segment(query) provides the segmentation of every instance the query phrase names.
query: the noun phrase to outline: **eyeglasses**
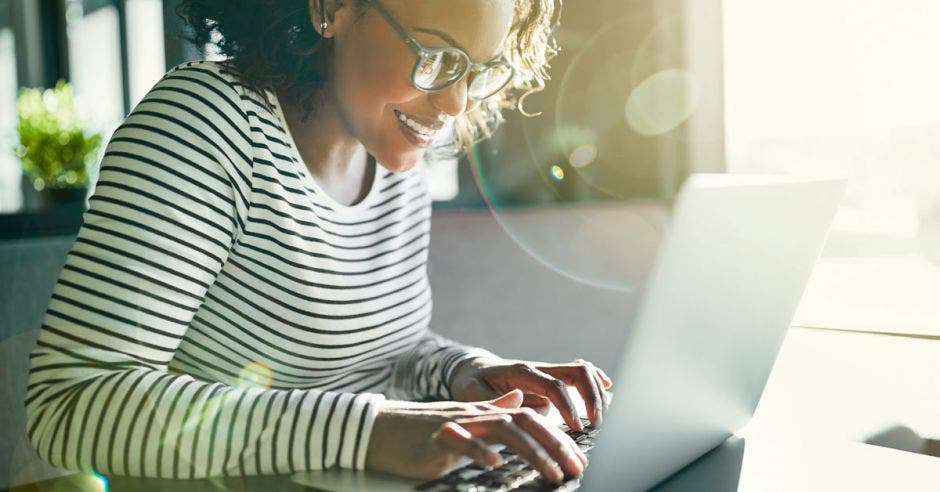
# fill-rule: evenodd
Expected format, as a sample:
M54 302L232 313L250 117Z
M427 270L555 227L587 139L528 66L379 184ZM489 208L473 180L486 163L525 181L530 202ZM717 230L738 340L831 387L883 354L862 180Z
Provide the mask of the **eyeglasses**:
M474 63L464 51L455 47L429 48L423 46L406 31L377 0L370 0L371 4L417 56L412 72L413 85L422 92L431 93L441 92L459 81L470 72L473 72L468 85L468 98L474 101L480 101L494 95L506 86L514 76L514 70L502 56L485 63Z

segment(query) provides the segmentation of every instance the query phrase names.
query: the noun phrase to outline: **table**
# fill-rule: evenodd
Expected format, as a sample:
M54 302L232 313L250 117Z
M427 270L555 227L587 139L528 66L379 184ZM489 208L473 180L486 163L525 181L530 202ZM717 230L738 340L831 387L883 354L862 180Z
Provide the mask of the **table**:
M940 485L940 459L866 444L830 440L758 439L751 440L734 437L681 471L656 488L657 492L726 491L854 491L936 491ZM11 489L16 492L125 492L204 492L233 491L299 492L309 490L292 483L288 477L236 477L208 480L170 480L111 477L106 488L101 480L88 474L78 474Z
M926 450L931 436L940 436L940 340L828 330L793 328L789 332L753 420L734 437L667 480L657 490L672 492L709 490L722 491L789 491L886 490L899 491L940 490L940 459L929 456L858 442L875 436L882 430L896 425L912 430L917 438L900 444L916 450ZM256 477L185 481L114 477L109 480L109 491L171 492L236 491L263 490L269 492L310 490L293 484L288 477ZM105 491L100 481L90 475L75 475L15 488L14 492L53 491Z

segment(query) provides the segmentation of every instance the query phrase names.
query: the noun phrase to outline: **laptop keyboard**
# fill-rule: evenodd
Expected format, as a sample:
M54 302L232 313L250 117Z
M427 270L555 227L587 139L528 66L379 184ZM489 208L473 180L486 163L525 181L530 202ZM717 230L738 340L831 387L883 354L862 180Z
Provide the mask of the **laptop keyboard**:
M504 464L495 468L484 468L474 463L458 469L442 477L417 485L416 490L424 492L434 492L457 491L463 492L544 491L568 491L577 489L580 485L580 478L568 477L561 483L554 483L543 480L538 472L516 454L505 450L500 452ZM582 451L589 455L594 445L594 439L600 430L588 427L589 423L586 419L581 419L585 426L584 432L574 431L563 424L560 428L574 440Z

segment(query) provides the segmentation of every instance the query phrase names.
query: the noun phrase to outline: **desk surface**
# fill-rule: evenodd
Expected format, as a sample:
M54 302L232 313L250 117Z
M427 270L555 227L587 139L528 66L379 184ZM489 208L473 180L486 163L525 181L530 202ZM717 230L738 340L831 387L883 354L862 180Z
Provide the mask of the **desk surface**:
M861 442L890 427L906 427L922 437L940 437L940 340L851 332L794 328L790 330L771 375L754 417L742 435L750 438L749 432L789 433L828 439Z
M818 262L810 279L798 311L793 321L793 325L940 337L940 303L936 302L937 292L940 292L940 260L931 261L917 254L900 255L825 257Z
M864 438L890 426L903 425L926 437L940 434L940 341L866 334L793 329L788 335L752 424L739 433L744 439L732 439L683 470L660 487L667 491L706 490L781 490L822 491L845 490L940 490L940 459L861 443ZM141 479L111 477L109 491L167 491L180 492L265 490L270 492L307 490L290 482L289 477L260 477L191 481ZM75 475L12 489L17 492L36 491L105 491L100 482L90 475Z
M821 491L936 491L940 486L940 459L866 444L818 439L793 439L789 437L770 438L732 439L677 474L656 490L672 492L703 490L716 491Z
M659 492L713 491L717 492L732 491L854 491L936 491L940 482L940 459L864 444L837 441L778 439L761 438L748 440L733 438L679 472L657 488ZM11 489L15 492L47 492L70 491L93 492L174 492L263 491L272 492L309 490L292 483L288 476L231 478L204 480L171 480L112 477L106 487L100 479L85 473L69 476Z

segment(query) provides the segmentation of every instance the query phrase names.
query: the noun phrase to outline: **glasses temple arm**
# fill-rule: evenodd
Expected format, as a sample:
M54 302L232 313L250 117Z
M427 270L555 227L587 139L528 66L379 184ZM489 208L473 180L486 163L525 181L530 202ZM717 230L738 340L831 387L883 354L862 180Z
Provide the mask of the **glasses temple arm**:
M372 4L376 10L397 33L402 40L408 45L411 50L417 54L420 54L424 48L404 29L378 1L374 0L370 0L368 3Z

